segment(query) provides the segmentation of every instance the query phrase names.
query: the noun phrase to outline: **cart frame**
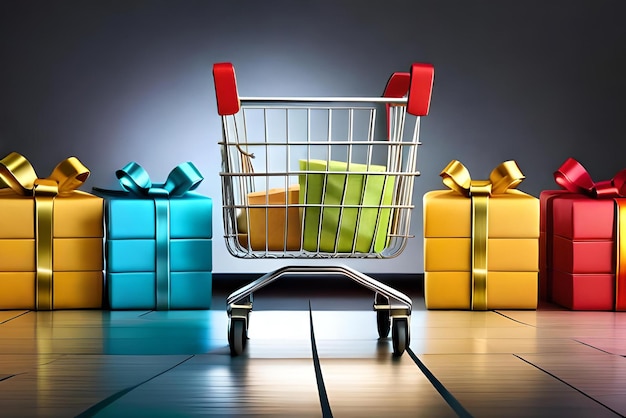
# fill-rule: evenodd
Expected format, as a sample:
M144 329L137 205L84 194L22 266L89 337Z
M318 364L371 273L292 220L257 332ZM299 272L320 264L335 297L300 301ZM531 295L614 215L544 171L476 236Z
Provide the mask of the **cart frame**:
M218 113L222 121L222 140L219 144L222 152L222 187L224 235L228 251L237 258L269 258L316 259L323 258L392 258L404 251L409 233L414 178L420 174L416 166L420 119L429 113L434 73L432 64L413 63L408 73L395 73L389 78L382 97L239 97L233 64L214 63L213 70ZM287 276L342 275L373 291L379 338L387 338L391 329L394 356L401 356L410 342L410 320L412 301L407 295L347 266L284 266L262 276L227 297L228 337L231 355L239 355L245 349L248 337L248 326L254 293L275 280ZM385 141L378 140L380 125L375 126L382 113L386 120ZM314 118L320 119L325 132L315 132ZM260 154L261 171L253 163L256 154ZM410 119L413 124L413 132L404 134ZM295 169L291 163L299 157L300 166ZM378 164L379 155L387 158L383 164ZM305 132L304 136L293 135L292 131ZM328 197L332 192L337 195L335 201ZM292 190L300 197L293 199ZM343 162L335 162L338 154Z

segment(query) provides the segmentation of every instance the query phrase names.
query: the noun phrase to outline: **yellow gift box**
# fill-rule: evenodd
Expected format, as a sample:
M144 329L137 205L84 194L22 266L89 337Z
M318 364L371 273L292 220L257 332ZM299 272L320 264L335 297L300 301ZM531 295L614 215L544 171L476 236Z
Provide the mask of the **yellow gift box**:
M247 207L242 209L237 219L238 237L240 244L247 249L249 240L250 249L257 251L272 251L301 250L301 212L298 206L299 198L299 185L290 185L287 190L283 188L276 188L265 191L253 192L247 195L248 203Z
M537 309L539 213L539 199L514 189L524 178L514 161L507 161L496 168L490 175L490 180L471 180L468 170L458 161L453 161L441 172L444 182L453 190L438 190L424 194L424 264L425 274L424 285L425 301L427 309Z
M0 178L9 188L0 189L0 309L35 309L39 310L62 309L102 308L103 290L103 199L75 189L85 181L90 172L74 157L62 161L47 179L38 179L30 163L22 156L16 153L11 153L0 161Z

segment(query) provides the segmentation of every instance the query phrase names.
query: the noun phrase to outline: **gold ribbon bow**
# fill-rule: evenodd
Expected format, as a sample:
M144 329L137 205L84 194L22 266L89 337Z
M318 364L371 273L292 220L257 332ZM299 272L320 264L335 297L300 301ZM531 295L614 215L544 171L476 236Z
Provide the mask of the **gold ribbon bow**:
M493 194L501 194L510 189L514 189L525 177L514 160L503 162L492 171L488 180L472 180L469 171L460 161L452 160L440 173L444 184L454 191L471 198L472 211L471 240L471 270L472 292L470 306L471 310L487 310L487 278L488 274L487 257L488 219L489 197Z
M25 196L32 196L35 200L35 212L36 274L36 310L51 310L53 306L52 294L53 270L52 262L53 258L53 203L56 196L72 192L84 183L90 174L89 170L75 157L70 157L58 164L49 177L41 179L37 177L35 170L27 159L14 151L0 161L0 189L5 184L17 194Z

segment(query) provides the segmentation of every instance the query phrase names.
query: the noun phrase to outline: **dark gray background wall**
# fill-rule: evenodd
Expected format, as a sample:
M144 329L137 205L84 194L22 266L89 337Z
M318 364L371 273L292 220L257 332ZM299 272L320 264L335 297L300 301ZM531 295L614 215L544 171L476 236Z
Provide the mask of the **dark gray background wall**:
M476 178L486 178L493 167L503 160L515 159L527 178L519 188L537 196L541 190L555 188L551 173L570 155L583 163L597 180L609 178L626 166L626 2L619 0L492 0L277 1L147 0L72 1L56 0L0 0L0 156L16 150L29 158L42 178L62 159L75 154L93 172L85 187L114 185L114 171L133 159L144 166L156 182L163 181L172 167L183 161L194 161L206 178L200 190L216 199L214 272L261 272L284 264L254 261L239 262L228 254L221 239L219 156L220 122L216 114L211 68L214 61L234 62L241 95L305 95L379 96L390 73L407 70L413 61L432 62L436 71L431 113L422 123L423 146L418 160L423 175L417 180L413 231L417 236L402 255L394 260L346 263L366 272L422 273L421 198L425 191L442 188L438 173L451 159L460 159Z

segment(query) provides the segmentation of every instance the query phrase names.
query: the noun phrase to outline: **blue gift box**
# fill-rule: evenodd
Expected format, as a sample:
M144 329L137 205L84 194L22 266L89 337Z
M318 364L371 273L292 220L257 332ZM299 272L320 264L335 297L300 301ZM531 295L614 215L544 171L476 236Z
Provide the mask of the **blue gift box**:
M105 238L106 286L110 308L114 310L139 309L171 310L178 309L210 309L212 296L212 199L192 191L203 179L192 163L181 164L171 172L165 184L153 185L144 169L133 161L116 173L124 190L114 191L94 188L94 193L105 199Z

